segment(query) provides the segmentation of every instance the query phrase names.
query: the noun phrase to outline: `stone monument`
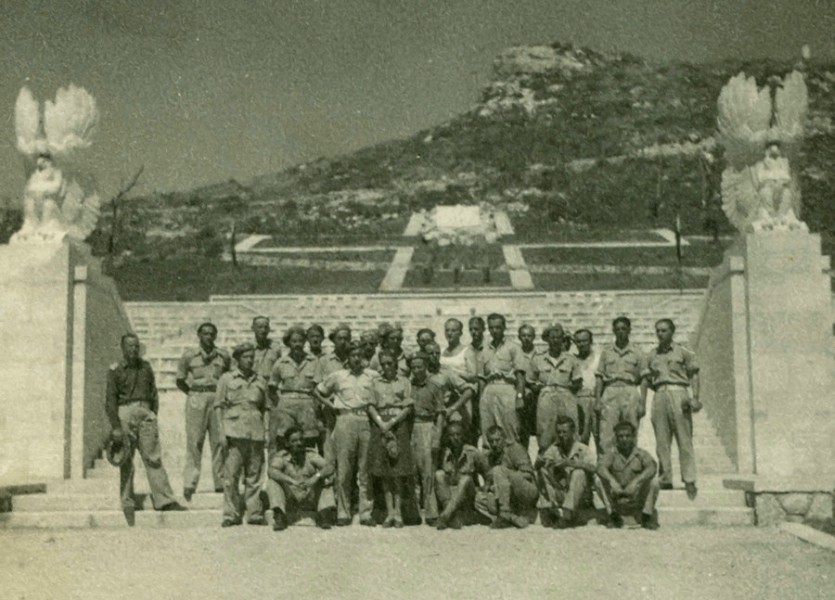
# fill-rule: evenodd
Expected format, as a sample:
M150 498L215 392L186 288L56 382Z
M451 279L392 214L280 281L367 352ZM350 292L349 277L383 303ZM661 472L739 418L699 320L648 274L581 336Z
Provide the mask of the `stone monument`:
M113 280L102 274L99 260L93 257L83 241L95 227L99 212L98 196L84 182L84 177L63 171L61 161L74 151L89 146L98 116L94 99L85 90L72 86L60 89L54 102L46 101L42 120L39 106L26 87L21 91L16 106L17 145L27 158L28 179L24 193L24 224L7 246L0 246L0 344L6 356L0 363L0 379L4 384L0 397L0 483L16 484L82 477L102 447L110 426L103 410L107 367L118 355L120 336L131 329Z
M835 396L832 299L829 257L822 256L820 236L811 233L800 219L800 192L794 168L806 109L806 89L802 74L794 72L782 80L772 80L772 88L759 89L754 79L738 75L727 84L719 97L719 138L725 147L728 165L722 177L723 207L730 221L740 230L740 237L725 253L724 262L712 274L699 326L692 343L702 360L702 396L728 453L738 467L739 477L727 482L755 495L831 493L835 485ZM758 520L766 519L765 510L758 510Z

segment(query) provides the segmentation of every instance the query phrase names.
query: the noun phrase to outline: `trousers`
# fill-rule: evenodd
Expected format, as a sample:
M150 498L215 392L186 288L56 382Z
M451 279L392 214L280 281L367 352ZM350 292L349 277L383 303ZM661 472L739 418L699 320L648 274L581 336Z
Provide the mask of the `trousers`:
M289 521L295 520L300 511L313 511L320 512L330 509L334 509L336 505L332 482L327 482L323 479L318 481L314 487L304 490L298 487L268 479L266 485L266 490L271 509L279 509L286 515Z
M339 519L352 519L351 496L352 483L356 474L359 494L359 511L361 519L371 519L372 501L367 466L370 435L370 424L367 416L350 414L337 415L332 435L333 448L336 458L336 500Z
M640 420L638 415L641 399L640 393L637 387L629 385L618 386L610 385L604 389L601 399L601 406L599 412L599 435L601 448L597 450L600 456L609 452L614 448L615 437L614 428L620 420L629 421L638 430Z
M218 425L212 407L215 396L215 392L192 392L187 396L185 411L186 443L186 459L183 477L183 487L189 489L196 490L200 478L203 448L207 432L208 432L212 463L213 484L215 490L223 489L223 453Z
M536 518L536 506L539 495L539 491L535 482L529 480L520 472L498 464L492 468L490 472L491 485L487 489L476 492L475 505L477 511L487 516L503 516L516 515L528 517L531 522Z
M539 508L552 509L564 508L573 511L577 510L588 503L591 498L591 486L589 485L592 475L580 469L574 469L565 477L561 477L552 469L542 469L538 473L538 480L540 492Z
M166 471L162 464L161 449L156 415L148 408L139 403L120 406L118 412L123 432L129 438L133 449L138 450L147 474L154 508L159 509L176 502ZM130 460L120 467L120 500L123 508L135 508L134 487L135 468L132 455Z
M579 431L580 427L578 420L578 404L575 395L567 389L555 387L547 387L542 390L538 398L536 423L537 429L537 440L540 450L544 450L556 440L556 424L558 417L564 415L569 417L575 422L575 431Z
M508 440L520 441L519 422L516 406L516 390L514 386L504 381L495 381L487 384L483 392L480 403L480 416L481 432L483 436L493 425L499 425L504 431Z
M696 482L696 466L692 435L692 414L689 408L689 394L686 387L676 387L657 391L654 396L651 415L652 423L656 438L656 449L659 462L659 477L662 484L672 483L671 444L674 436L679 449L681 476L682 481L686 483Z
M424 519L436 519L438 515L438 509L435 491L435 462L434 455L439 451L440 445L439 435L433 422L416 421L413 426L411 441L412 454L416 464L421 492L422 506Z
M634 494L627 496L614 497L611 492L611 487L609 483L606 479L600 478L603 493L602 498L608 513L617 513L623 515L634 516L640 513L646 515L652 515L660 492L660 485L657 478L653 478L643 483Z
M242 476L244 481L244 497L245 512L247 520L263 516L264 511L260 496L260 484L263 472L264 458L264 442L238 438L227 438L228 447L226 453L224 463L224 505L223 514L224 518L237 521L241 520L241 497L239 489L239 482Z

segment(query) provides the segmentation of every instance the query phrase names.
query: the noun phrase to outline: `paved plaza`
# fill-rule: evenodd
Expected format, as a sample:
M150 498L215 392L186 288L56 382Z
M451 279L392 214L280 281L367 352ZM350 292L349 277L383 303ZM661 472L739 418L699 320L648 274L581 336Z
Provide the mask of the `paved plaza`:
M672 528L649 532L638 530L609 531L600 526L561 532L534 527L523 531L476 528L441 533L422 527L397 531L354 527L323 532L312 527L298 526L278 535L267 528L172 530L27 531L0 533L0 585L5 599L69 598L98 599L286 598L395 599L420 597L488 600L494 598L703 598L708 599L731 598L832 598L835 587L835 555L773 528Z

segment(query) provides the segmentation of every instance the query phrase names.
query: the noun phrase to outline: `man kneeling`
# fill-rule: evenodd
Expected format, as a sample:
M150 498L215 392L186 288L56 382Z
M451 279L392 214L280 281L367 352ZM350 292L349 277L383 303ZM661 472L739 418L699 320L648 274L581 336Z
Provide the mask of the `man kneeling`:
M333 479L334 467L312 448L306 447L302 429L294 426L285 431L284 438L288 449L277 452L270 461L266 489L270 504L274 514L274 531L286 530L288 523L298 520L299 511L317 511L317 525L323 529L330 529L336 519L336 508L333 487Z
M590 482L596 469L596 465L587 446L576 440L575 424L572 418L562 414L556 420L556 442L543 451L537 458L535 465L537 470L540 489L540 507L544 525L554 524L558 528L567 528L575 525L577 521L577 512L590 498Z
M623 526L623 515L635 516L640 512L642 528L657 529L658 525L655 516L655 505L659 494L660 486L655 476L657 471L657 464L648 452L636 446L636 428L630 421L621 421L614 427L616 447L603 457L599 463L598 474L602 482L606 507L609 517L609 528L618 528Z
M495 424L485 433L490 448L479 455L478 466L479 473L484 477L487 486L476 492L475 507L480 513L494 519L490 528L499 529L511 527L524 528L536 519L536 504L539 496L532 464L526 450L516 441L508 440L503 429Z
M472 523L474 519L474 505L478 464L480 453L476 447L464 443L465 435L464 425L460 420L450 424L445 430L446 442L441 461L441 468L435 472L435 492L441 512L436 523L437 530L442 530L447 528L460 529L463 525Z

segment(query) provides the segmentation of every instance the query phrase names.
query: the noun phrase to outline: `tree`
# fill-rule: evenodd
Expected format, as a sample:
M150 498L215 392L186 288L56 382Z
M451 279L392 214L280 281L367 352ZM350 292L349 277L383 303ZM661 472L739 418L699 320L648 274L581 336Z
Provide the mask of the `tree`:
M108 255L112 258L115 251L116 236L116 232L118 220L118 212L121 202L136 185L140 177L144 170L144 165L141 165L137 171L128 183L123 185L111 201L112 220L108 242Z

